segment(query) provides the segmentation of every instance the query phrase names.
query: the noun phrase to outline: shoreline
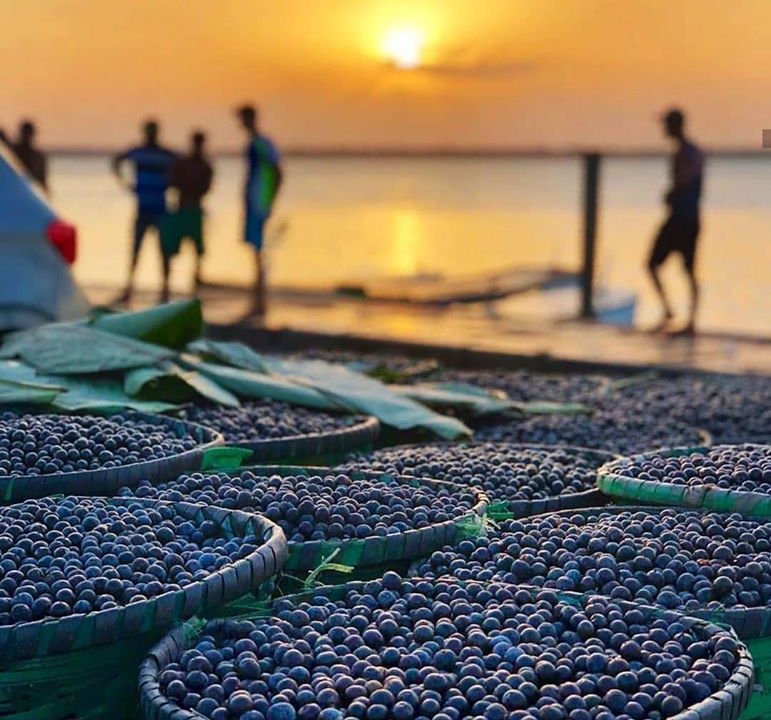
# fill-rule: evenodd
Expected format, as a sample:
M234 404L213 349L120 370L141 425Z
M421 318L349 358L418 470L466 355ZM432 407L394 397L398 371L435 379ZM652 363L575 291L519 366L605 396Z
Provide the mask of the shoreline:
M278 345L296 350L313 346L357 350L387 350L421 358L434 357L455 365L482 365L515 368L544 368L629 373L654 371L669 374L692 373L771 376L771 338L744 337L707 332L690 337L674 337L588 321L547 322L513 318L497 318L484 312L485 303L451 308L420 307L393 303L380 304L342 298L318 299L273 292L267 318L247 315L251 300L248 292L208 288L201 291L205 320L210 336L222 340L238 340L257 345ZM85 287L94 304L110 302L106 288ZM136 294L135 309L153 304L157 293L141 291Z
M282 151L283 157L302 158L403 159L435 159L439 158L458 159L575 159L594 153L610 159L660 159L669 157L671 153L665 148L611 148L577 147L555 148L446 148L442 147L428 148L395 147L389 148L349 148L345 147L309 148L289 146ZM723 148L705 148L706 155L711 158L759 160L771 159L771 153L761 148ZM53 146L46 151L53 157L97 157L112 156L123 148L86 148ZM242 157L241 149L220 149L211 152L213 158Z

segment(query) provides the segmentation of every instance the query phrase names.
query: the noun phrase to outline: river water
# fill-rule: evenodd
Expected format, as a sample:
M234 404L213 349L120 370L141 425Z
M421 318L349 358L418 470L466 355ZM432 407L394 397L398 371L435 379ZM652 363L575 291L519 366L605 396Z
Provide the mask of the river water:
M291 158L286 160L285 187L276 209L268 243L271 283L316 287L377 277L432 273L454 276L511 267L556 266L574 270L580 264L580 163L574 158ZM771 335L771 250L771 164L767 160L715 158L708 161L703 229L697 264L704 290L700 325L706 329ZM643 269L653 234L662 218L661 198L667 181L667 165L664 158L604 159L602 170L597 275L599 284L637 295L635 322L642 326L657 319L657 307ZM85 285L121 285L128 260L132 199L111 176L107 156L54 156L50 168L54 206L78 227L81 246L75 274ZM215 161L215 183L207 202L207 248L203 276L213 282L241 284L251 281L251 256L240 239L242 166L239 158L223 157ZM156 287L159 277L157 242L148 236L137 277L141 286ZM664 270L664 281L670 286L679 311L684 312L687 295L678 260L672 258ZM187 248L175 264L173 282L177 289L188 288L192 271L192 248Z

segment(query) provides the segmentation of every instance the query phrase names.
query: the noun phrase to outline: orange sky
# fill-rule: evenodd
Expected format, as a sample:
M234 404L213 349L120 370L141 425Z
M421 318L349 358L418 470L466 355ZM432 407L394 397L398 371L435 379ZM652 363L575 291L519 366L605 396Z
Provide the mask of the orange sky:
M771 2L761 0L213 0L1 0L3 24L0 71L3 96L0 124L10 128L25 113L39 119L42 143L54 145L118 145L134 139L138 120L151 112L164 121L167 141L180 142L193 124L210 129L213 146L232 147L241 140L229 109L246 98L262 105L266 129L283 145L416 146L544 145L554 147L582 144L649 146L661 143L655 113L675 101L691 112L693 133L707 145L759 146L762 127L771 127ZM381 51L384 34L394 27L413 27L425 34L428 69L398 71L384 64Z

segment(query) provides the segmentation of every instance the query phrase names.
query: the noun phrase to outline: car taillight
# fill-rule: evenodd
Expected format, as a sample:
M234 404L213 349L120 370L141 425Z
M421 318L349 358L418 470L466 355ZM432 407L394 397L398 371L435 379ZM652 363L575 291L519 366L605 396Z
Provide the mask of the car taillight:
M73 264L76 258L77 246L77 232L74 226L61 220L55 220L49 224L47 231L47 235L50 241L68 264Z

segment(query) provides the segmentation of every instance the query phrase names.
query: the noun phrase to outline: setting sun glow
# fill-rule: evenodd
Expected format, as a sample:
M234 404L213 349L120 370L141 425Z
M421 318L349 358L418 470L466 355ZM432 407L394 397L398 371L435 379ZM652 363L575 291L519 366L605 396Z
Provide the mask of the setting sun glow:
M400 28L389 31L384 39L383 48L386 58L396 67L400 69L414 69L420 65L421 53L424 42L423 34L414 28Z
M722 0L638 0L481 0L279 0L186 0L44 0L21 2L5 0L0 58L2 97L0 128L11 133L21 117L38 120L41 147L118 149L135 140L138 124L149 114L160 118L165 144L186 144L192 126L206 129L213 149L241 149L244 135L229 111L235 103L259 102L264 127L282 147L303 148L572 148L576 146L666 147L654 114L671 102L687 109L694 134L704 145L758 147L760 128L771 128L771 85L766 67L771 1L743 0L729 4Z

